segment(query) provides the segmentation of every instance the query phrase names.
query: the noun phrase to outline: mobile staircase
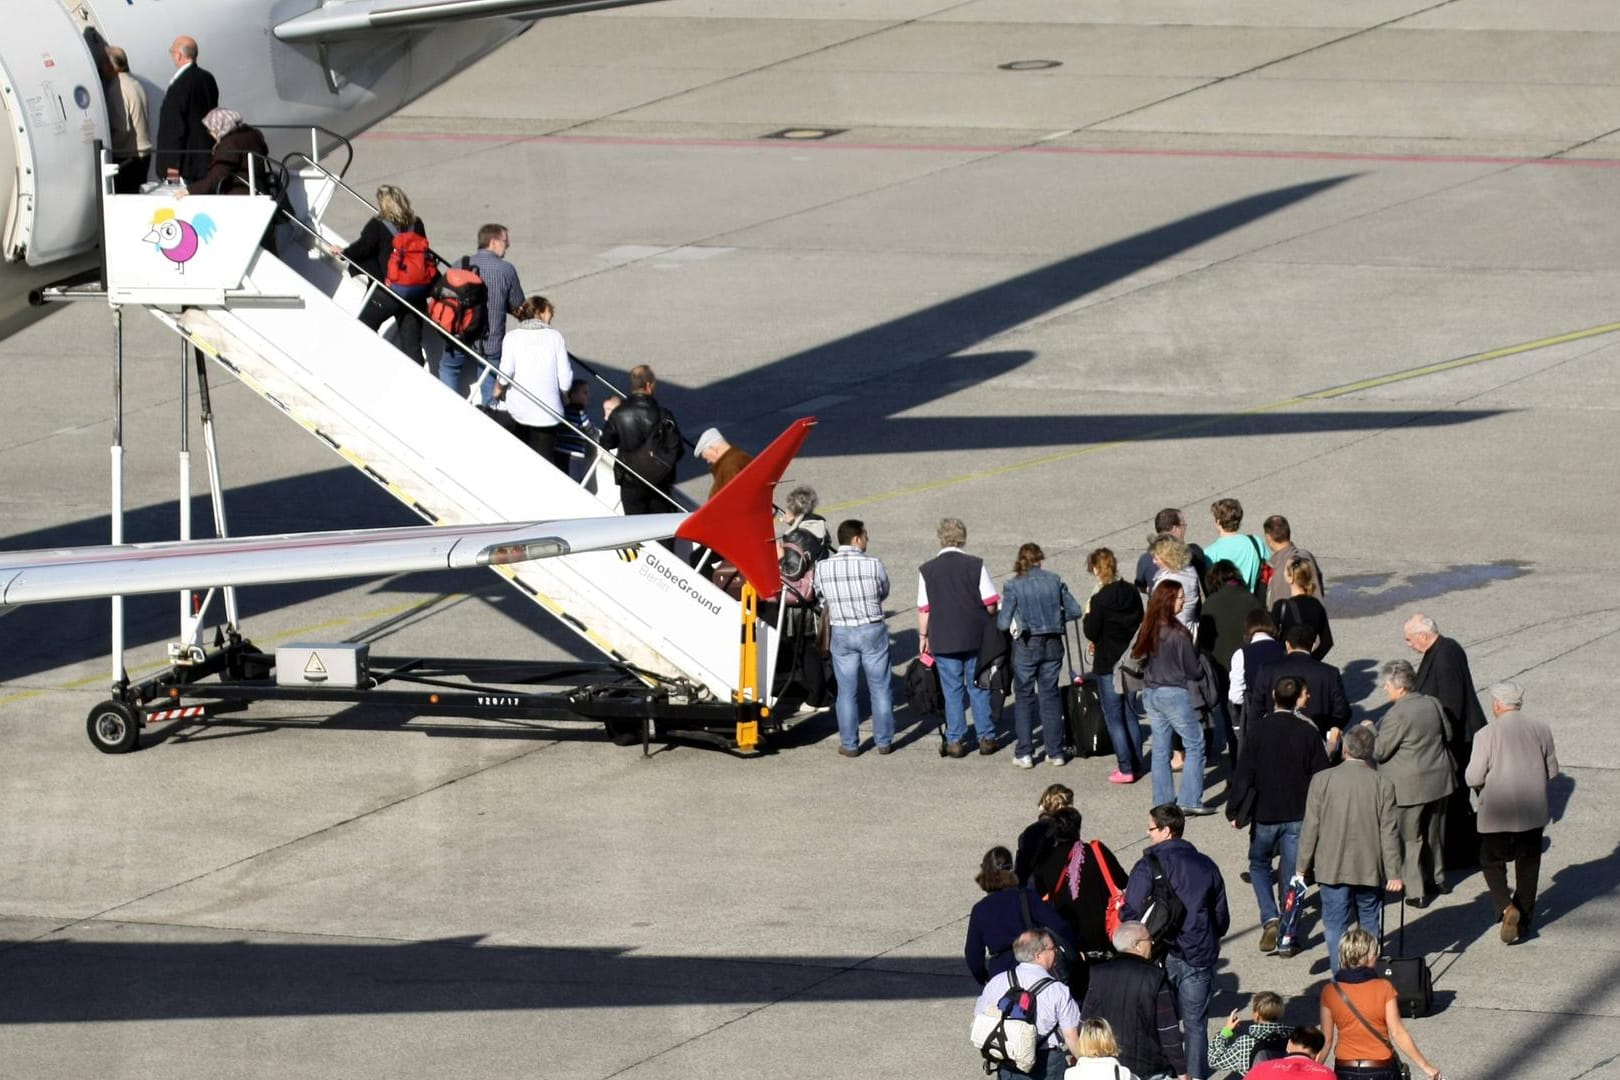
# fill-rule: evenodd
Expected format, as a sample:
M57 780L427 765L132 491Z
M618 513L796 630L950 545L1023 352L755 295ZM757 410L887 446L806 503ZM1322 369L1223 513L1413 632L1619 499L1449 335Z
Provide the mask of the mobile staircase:
M227 534L204 355L431 524L457 525L620 514L610 468L599 468L595 492L546 461L355 316L378 283L329 253L345 242L324 220L336 198L365 201L319 158L319 135L311 134L311 149L282 159L279 184L252 177L253 195L176 197L164 188L137 195L112 194L112 165L103 162L104 288L113 309L144 308L196 350L216 531ZM776 658L777 626L744 616L741 604L661 544L592 553L491 568L603 655L602 681L572 685L560 695L506 691L510 684L539 681L520 661L371 660L355 687L303 686L242 636L231 591L224 590L225 618L209 646L203 638L214 594L183 596L181 640L170 646L170 668L134 684L123 674L118 607L114 616L114 696L89 717L90 740L108 753L134 748L143 724L197 714L182 698L374 700L388 683L414 685L393 701L425 713L602 720L621 744L676 730L705 732L736 748L753 749L760 735L777 731L770 686ZM115 544L120 521L120 450L114 446ZM424 319L424 339L443 348L449 335ZM275 238L277 255L260 244L268 228ZM186 448L182 446L182 491L188 490ZM182 540L190 536L182 498Z

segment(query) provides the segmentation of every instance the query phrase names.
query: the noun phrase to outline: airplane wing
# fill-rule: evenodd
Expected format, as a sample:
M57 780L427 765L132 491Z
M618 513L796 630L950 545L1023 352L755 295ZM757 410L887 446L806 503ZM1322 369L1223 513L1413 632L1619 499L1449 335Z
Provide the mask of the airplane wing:
M509 18L531 20L643 3L651 0L346 0L338 3L329 3L276 25L273 32L279 40L290 43L324 42L360 37L380 31L425 29L446 22L486 18Z
M705 506L692 513L601 517L465 526L426 526L55 549L0 553L0 606L226 586L241 586L508 564L587 551L623 548L673 535L708 545L732 561L764 598L781 590L771 516L774 487L815 421L808 418L796 421Z

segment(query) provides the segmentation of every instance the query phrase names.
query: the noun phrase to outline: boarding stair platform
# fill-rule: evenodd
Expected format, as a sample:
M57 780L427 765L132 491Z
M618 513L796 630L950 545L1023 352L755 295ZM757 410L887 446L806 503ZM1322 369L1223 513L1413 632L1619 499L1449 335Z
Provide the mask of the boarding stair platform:
M334 196L361 199L314 155L299 153L284 159L280 195L191 196L178 200L169 191L103 196L107 297L115 306L141 307L429 523L455 525L600 516L619 513L616 491L606 477L596 492L571 479L355 316L370 281L355 282L319 245L345 243L324 221ZM776 659L777 628L762 620L754 624L758 645L752 672L739 658L740 603L663 545L651 543L615 552L593 552L491 568L626 673L678 703L731 703L748 687L770 687ZM188 230L177 250L164 248L160 229L173 233ZM259 244L267 226L273 229L279 257ZM447 336L425 321L424 339Z

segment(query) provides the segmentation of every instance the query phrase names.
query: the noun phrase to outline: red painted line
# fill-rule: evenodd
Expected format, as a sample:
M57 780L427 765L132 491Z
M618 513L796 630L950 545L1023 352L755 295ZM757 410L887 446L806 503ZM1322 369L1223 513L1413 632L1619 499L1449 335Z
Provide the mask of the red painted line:
M691 139L569 134L519 136L471 133L373 132L360 136L362 140L414 142L472 142L492 144L549 142L605 146L743 149L988 154L992 153L1127 157L1188 158L1252 160L1365 162L1387 164L1485 165L1500 166L1544 166L1620 168L1620 158L1581 158L1463 155L1387 154L1365 152L1117 147L1081 147L1045 145L975 145L739 139Z

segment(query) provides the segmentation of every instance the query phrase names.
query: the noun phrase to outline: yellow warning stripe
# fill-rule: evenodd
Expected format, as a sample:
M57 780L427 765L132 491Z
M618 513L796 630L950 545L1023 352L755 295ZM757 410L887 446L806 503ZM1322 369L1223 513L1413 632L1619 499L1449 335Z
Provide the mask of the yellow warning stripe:
M1614 322L1399 371L1314 391L1251 408L1154 429L1133 436L1050 453L1034 458L1000 465L823 506L821 510L841 512L853 508L924 493L1069 460L1131 444L1215 427L1235 419L1330 399L1620 331L1620 322Z

